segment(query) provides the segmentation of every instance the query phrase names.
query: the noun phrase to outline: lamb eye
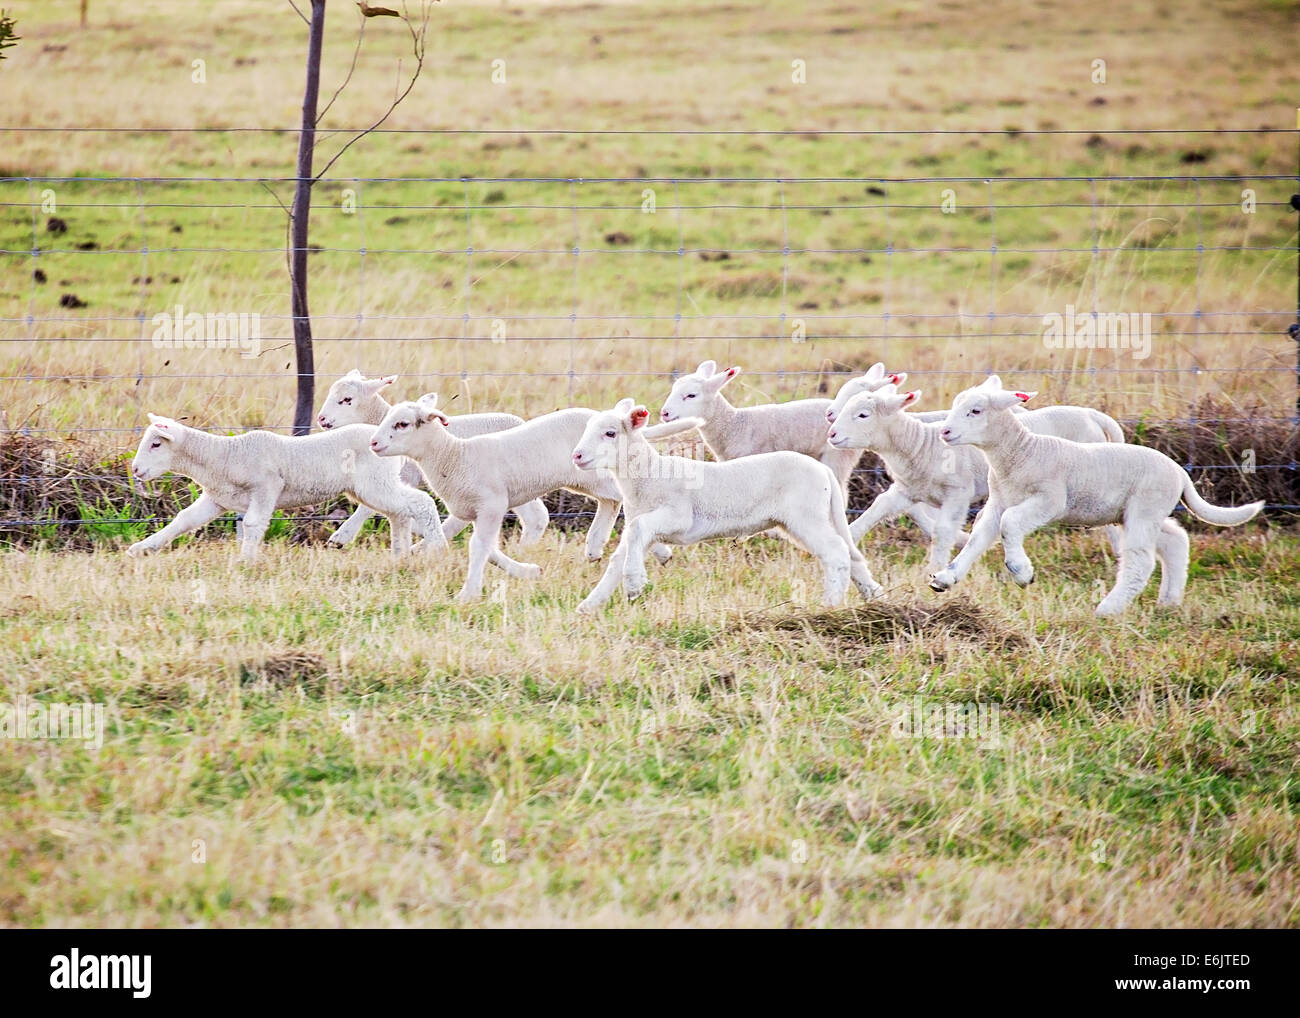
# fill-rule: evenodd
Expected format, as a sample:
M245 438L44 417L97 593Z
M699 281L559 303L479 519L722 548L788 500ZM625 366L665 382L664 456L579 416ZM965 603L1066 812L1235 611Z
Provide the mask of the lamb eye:
M693 393L689 393L684 396L685 399L695 399L697 394Z
M612 439L616 437L616 432L613 430L609 430L604 433L606 438Z
M350 405L352 402L352 397L345 397L338 401L339 405Z
M162 445L161 440L155 440L151 445L150 449L157 449Z
M858 415L859 419L867 419L868 415L867 413L863 412Z
M400 421L395 423L395 428L400 429L404 429L408 427L408 422Z
M972 415L978 415L982 412L980 408L974 408L970 411Z

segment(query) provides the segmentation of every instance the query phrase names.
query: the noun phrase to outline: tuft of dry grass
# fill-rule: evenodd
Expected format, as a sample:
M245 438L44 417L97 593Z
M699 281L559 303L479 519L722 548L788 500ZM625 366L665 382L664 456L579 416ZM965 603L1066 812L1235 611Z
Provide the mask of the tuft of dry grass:
M290 650L270 654L264 657L242 663L239 668L240 683L264 682L274 687L291 687L310 692L318 691L329 676L329 664L325 656L318 653L298 650Z
M996 650L1014 649L1026 643L1024 637L999 625L987 610L966 598L958 597L936 605L874 601L844 609L792 614L778 608L754 615L745 621L756 628L770 628L780 631L801 632L823 639L833 640L847 648L893 642L904 635L917 640L938 636L955 635Z

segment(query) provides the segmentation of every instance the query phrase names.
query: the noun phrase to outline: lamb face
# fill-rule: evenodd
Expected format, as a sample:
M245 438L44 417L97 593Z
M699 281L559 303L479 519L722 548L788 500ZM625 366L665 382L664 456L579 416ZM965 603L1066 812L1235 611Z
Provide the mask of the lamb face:
M660 417L665 423L689 416L709 419L723 386L740 372L740 367L733 367L722 373L716 373L716 362L709 360L701 363L694 373L681 377L675 381L661 409Z
M899 386L906 377L906 373L898 374L890 374L885 372L883 363L877 361L864 375L849 379L843 384L826 413L828 423L835 423L847 403L858 395L877 391L888 385Z
M148 482L160 477L171 469L176 443L182 440L182 430L169 418L149 414L150 425L145 431L131 465L131 473L140 481Z
M888 440L884 432L889 417L902 411L920 398L921 390L898 394L891 383L878 391L862 393L846 402L839 417L830 428L827 441L832 447L843 449L878 448Z
M631 398L625 398L618 403L613 410L599 413L588 422L581 439L572 454L574 463L579 469L588 470L604 469L614 471L626 460L625 446L630 433L636 429L644 426L649 416L648 410L643 406L638 406Z
M1003 391L999 376L993 375L979 386L964 391L957 396L940 433L944 442L950 445L969 445L981 446L996 440L998 429L998 412L1008 410L1033 398L1037 393Z
M423 428L431 426L442 428L448 427L449 418L436 408L436 395L422 397L418 402L405 402L394 405L376 428L369 447L379 456L408 456L416 458L426 436L420 434Z
M398 376L392 375L376 379L365 378L358 370L354 369L331 384L317 417L317 424L325 430L356 423L373 423L373 419L368 410L381 410L385 407L377 398L382 389L394 383Z

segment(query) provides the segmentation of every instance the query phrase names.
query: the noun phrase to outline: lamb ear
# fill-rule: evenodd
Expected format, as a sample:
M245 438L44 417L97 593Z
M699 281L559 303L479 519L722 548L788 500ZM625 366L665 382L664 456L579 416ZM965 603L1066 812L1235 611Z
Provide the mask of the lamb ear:
M438 403L438 394L434 391L420 396L417 401L422 407L432 408L436 407Z
M634 400L629 397L624 397L615 405L614 410L617 414L624 416L629 415L636 405Z
M894 373L889 376L892 383L896 385L902 385L908 376L906 372L899 373Z
M1026 402L1038 393L1033 393L1006 391L998 391L989 395L989 406L995 409L1005 409Z
M716 371L716 362L712 360L705 360L697 366L696 374L706 379L712 376Z
M363 379L365 389L372 394L396 382L399 376L395 374L376 379Z
M907 393L899 393L896 387L891 382L874 393L877 407L886 412L899 412L907 403Z
M866 372L863 377L866 381L875 381L883 378L885 372L883 362L877 362L870 367Z
M740 366L733 366L723 373L716 374L709 380L709 384L715 392L720 390L728 382L742 371Z
M171 441L178 437L179 433L179 428L173 419L163 416L150 413L147 415L151 425L159 431L161 437Z
M348 373L343 376L344 379L353 380L364 380L364 377L358 368L353 368Z
M995 374L987 377L979 387L984 389L1001 390L1002 384L999 376Z
M644 427L649 417L649 411L643 406L638 405L631 409L629 419L630 427L634 430Z
M900 408L905 408L912 405L917 402L922 394L922 390L913 390L903 394Z

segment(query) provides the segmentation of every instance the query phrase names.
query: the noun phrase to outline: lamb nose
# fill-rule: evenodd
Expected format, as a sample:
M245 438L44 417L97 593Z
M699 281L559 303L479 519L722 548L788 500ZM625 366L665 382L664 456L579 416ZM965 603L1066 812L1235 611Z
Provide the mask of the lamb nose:
M667 421L669 413L666 409L661 411L661 419Z

